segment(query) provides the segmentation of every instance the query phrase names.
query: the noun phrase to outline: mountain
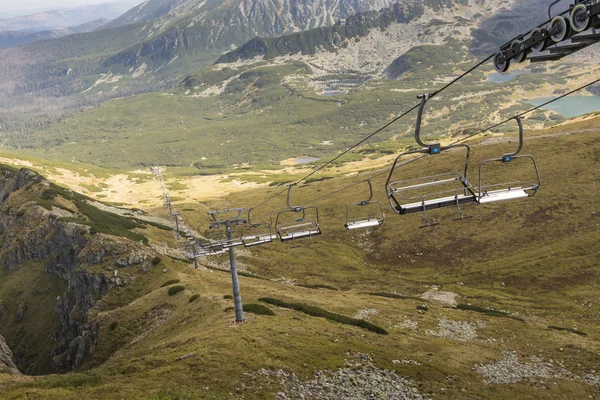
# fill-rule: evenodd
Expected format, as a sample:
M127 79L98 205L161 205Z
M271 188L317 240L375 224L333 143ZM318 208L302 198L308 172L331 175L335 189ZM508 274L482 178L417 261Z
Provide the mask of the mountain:
M19 130L14 114L0 112L6 125L13 124L1 140L6 149L32 152L40 157L87 163L113 168L135 169L153 164L188 166L219 171L238 165L273 167L287 159L306 154L316 157L328 156L360 139L370 130L388 121L389 117L411 107L417 94L435 90L475 64L479 58L471 53L472 31L498 13L506 12L504 3L471 3L467 9L464 5L439 5L442 9L426 7L414 2L375 12L359 13L331 26L281 36L256 38L236 50L221 56L220 62L188 75L175 84L168 80L176 65L183 72L201 63L181 63L186 57L182 56L161 69L152 67L122 70L109 70L95 80L79 87L82 112L41 126L27 114L27 124ZM487 64L447 91L441 103L434 100L428 122L438 137L461 135L525 109L532 98L562 94L581 82L582 73L595 65L587 59L574 63L567 61L549 64L523 64L524 74L501 84L493 80L493 66ZM376 139L383 142L380 148L368 149L377 153L401 148L401 139L412 132L413 119L407 117ZM130 81L143 79L155 85L144 89L160 89L160 84L174 87L164 92L115 100L92 108L85 108L93 98L99 101L131 94ZM558 113L539 109L531 119L532 127L538 128L565 119ZM108 37L104 44L118 38L128 39L129 26L98 31L111 36L116 29L120 34ZM66 76L69 66L62 64L63 79L68 82L73 76ZM144 150L129 154L121 150L136 146ZM44 107L61 106L60 101ZM147 23L136 24L138 31ZM258 137L263 145L255 146Z
M103 3L103 4L92 5L41 12L29 15L0 20L0 32L5 31L15 31L31 33L50 30L58 28L66 28L80 25L100 19L112 20L118 17L126 11L139 0L126 0L124 1Z
M118 210L94 202L90 199L49 182L34 171L1 166L2 176L0 180L2 244L0 248L2 263L0 270L0 332L12 350L16 364L23 373L34 374L69 371L78 367L89 358L100 333L98 324L88 320L88 313L111 290L138 285L137 281L161 273L154 270L165 268L170 262L161 262L159 255L149 247L145 231L155 229L171 229L152 220L146 221L143 213L130 213L131 217L125 217L109 212ZM0 365L8 363L10 352L1 340L0 345ZM19 282L27 282L25 291Z
M106 26L109 27L115 27L141 22L149 21L163 16L167 14L177 6L186 1L187 0L146 0L129 10Z
M245 0L211 1L189 0L180 3L154 0L145 3L142 9L153 10L152 16L162 15L156 19L85 33L70 35L63 38L35 42L0 51L0 123L4 130L24 130L37 129L67 112L78 111L116 97L122 97L175 86L188 75L213 62L225 51L240 45L256 35L273 35L331 23L337 18L357 9L368 9L388 4L389 0L348 0L340 1L326 0L297 2L286 0L281 8L274 3L264 0Z
M18 31L10 31L0 32L0 49L12 47L17 45L45 39L57 38L76 33L90 32L98 29L104 26L108 23L108 19L100 19L73 27L69 28L61 28L33 33L22 32Z

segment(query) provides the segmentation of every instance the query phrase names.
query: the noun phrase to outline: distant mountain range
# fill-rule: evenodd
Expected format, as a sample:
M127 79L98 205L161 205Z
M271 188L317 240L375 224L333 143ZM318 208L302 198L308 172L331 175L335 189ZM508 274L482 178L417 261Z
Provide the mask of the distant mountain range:
M37 40L57 38L76 33L91 32L107 24L110 21L106 19L100 19L73 27L64 28L60 28L49 30L32 33L17 31L8 31L0 32L0 49L12 47L21 44L32 42Z
M90 32L74 33L60 38L32 42L0 51L0 131L20 131L34 130L67 112L75 112L111 99L170 88L217 60L228 62L260 55L268 59L282 55L326 53L340 55L328 56L325 69L331 72L352 70L396 77L405 73L404 63L398 62L391 68L387 68L396 59L416 45L447 43L447 38L457 38L471 50L487 51L501 41L514 36L521 26L530 25L531 14L544 16L544 0L493 2L489 0L156 0L146 0L100 28ZM361 58L348 49L365 48ZM23 39L14 35L4 40L13 43ZM46 37L55 37L56 31Z
M125 0L116 2L108 2L101 4L61 9L50 11L46 11L5 19L0 19L0 32L10 31L31 33L78 26L84 24L101 19L112 20L118 17L127 11L131 7L140 2L140 0Z

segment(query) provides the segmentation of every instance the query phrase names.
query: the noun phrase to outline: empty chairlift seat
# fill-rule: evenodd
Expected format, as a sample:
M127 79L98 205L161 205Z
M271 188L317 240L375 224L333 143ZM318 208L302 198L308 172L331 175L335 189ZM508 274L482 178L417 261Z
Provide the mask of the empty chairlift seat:
M273 233L273 224L271 215L264 221L260 223L254 222L252 214L253 210L252 208L248 210L247 226L242 230L241 237L242 244L246 247L251 247L270 243L277 238L277 235Z
M385 218L383 207L379 201L373 200L373 194L372 185L370 180L366 180L365 183L368 183L369 187L370 195L368 199L356 204L349 205L346 210L346 221L345 225L346 229L350 230L370 228L380 226L383 222Z
M445 207L454 206L469 203L474 203L476 199L471 185L465 177L457 172L442 174L402 181L388 182L388 189L391 196L395 210L402 215Z
M291 241L304 238L311 238L321 234L318 209L316 207L292 206L290 204L290 196L292 185L288 186L287 201L288 209L278 213L276 218L275 227L277 235L282 242Z
M518 155L523 147L523 127L521 117L514 117L519 126L519 146L515 152L506 154L499 158L485 160L479 164L479 181L477 197L477 203L483 204L516 199L521 199L533 196L542 184L536 162L533 156L529 155ZM523 162L521 161L530 162L531 167L529 174L532 179L524 180L516 180L504 183L497 183L484 185L483 178L484 166L490 164L501 164L503 169L508 169L508 166Z
M395 160L390 171L385 187L386 193L391 206L395 212L401 215L422 212L427 226L431 225L426 211L446 207L456 206L460 219L464 219L460 206L469 203L476 203L477 199L476 193L467 178L468 167L470 152L470 147L465 144L442 146L438 143L424 143L420 137L421 122L425 105L430 95L418 96L421 100L415 128L415 140L423 148L409 151L399 155ZM427 156L433 156L452 149L466 149L466 155L462 172L450 172L411 179L398 180L394 177L399 173L395 171L401 166L400 160L409 155L423 154Z

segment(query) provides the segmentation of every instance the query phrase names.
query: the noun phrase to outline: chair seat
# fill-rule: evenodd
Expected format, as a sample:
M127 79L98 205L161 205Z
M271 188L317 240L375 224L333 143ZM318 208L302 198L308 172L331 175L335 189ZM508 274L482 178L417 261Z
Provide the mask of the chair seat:
M509 188L511 189L506 189L491 191L487 192L480 197L479 202L481 204L489 203L499 201L524 198L529 196L523 188Z
M400 211L404 214L418 212L422 212L424 208L427 210L451 206L455 206L457 204L463 204L476 201L475 195L467 194L459 194L455 196L449 196L427 200L413 203L405 204L400 206Z
M314 236L316 235L320 235L321 233L320 229L316 228L318 229L313 229L301 231L292 232L284 234L280 233L279 237L282 242L297 239Z
M346 228L349 230L356 229L378 226L381 224L381 220L377 219L370 219L366 220L352 221L346 224Z
M269 243L273 241L273 240L277 238L277 235L267 234L262 235L248 236L241 239L245 247L249 247L257 245Z

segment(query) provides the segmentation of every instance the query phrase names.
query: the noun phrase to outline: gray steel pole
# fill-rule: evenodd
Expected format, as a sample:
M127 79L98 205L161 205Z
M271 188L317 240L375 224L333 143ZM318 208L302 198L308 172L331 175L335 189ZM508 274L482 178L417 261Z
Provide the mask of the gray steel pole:
M243 311L242 301L240 291L237 269L234 252L234 248L232 245L229 249L230 266L232 279L232 283L234 302L234 306L236 317L236 323L240 323L245 321ZM229 221L226 221L226 225L227 237L228 241L232 241L232 233Z

